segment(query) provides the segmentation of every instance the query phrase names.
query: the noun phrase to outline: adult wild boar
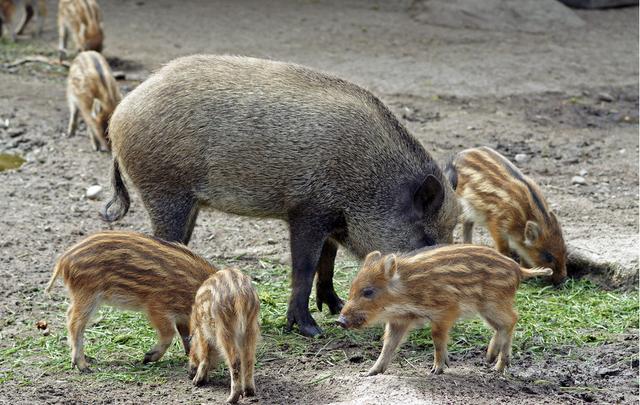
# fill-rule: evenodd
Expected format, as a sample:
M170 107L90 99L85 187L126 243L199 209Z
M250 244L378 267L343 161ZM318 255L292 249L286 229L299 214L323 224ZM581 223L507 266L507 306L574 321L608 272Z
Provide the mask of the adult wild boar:
M195 55L174 60L162 68L123 99L110 119L109 130L114 155L113 172L114 195L104 208L101 216L110 223L124 216L129 206L129 196L121 176L122 169L138 190L150 216L154 234L163 239L188 243L200 207L209 207L237 215L276 218L289 222L292 259L292 291L287 314L288 330L295 322L303 335L312 336L322 333L309 312L309 297L316 272L316 300L319 310L325 302L333 315L341 310L343 303L333 289L333 268L338 243L360 258L375 249L384 252L409 251L428 245L450 242L459 211L454 192L436 163L420 144L375 96L354 84L298 65L246 57Z

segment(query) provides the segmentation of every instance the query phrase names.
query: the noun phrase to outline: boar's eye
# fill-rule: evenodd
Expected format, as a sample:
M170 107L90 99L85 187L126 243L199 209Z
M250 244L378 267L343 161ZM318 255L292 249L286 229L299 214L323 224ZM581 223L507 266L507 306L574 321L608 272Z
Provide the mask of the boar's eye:
M554 261L554 257L547 251L543 251L540 255L542 261L546 263L551 263Z
M373 297L374 293L375 293L375 289L371 287L367 287L362 290L362 296L365 298L369 298Z

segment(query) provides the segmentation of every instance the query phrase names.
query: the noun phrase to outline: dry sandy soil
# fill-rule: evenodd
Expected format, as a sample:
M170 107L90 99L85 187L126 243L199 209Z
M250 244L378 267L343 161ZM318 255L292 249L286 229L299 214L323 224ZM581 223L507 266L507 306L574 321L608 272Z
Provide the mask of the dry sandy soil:
M531 158L520 166L540 183L563 222L566 237L574 247L627 269L621 285L637 284L638 202L638 8L575 12L585 24L538 33L428 25L410 2L324 1L226 1L115 0L102 2L106 34L106 57L131 80L122 83L125 92L164 62L181 55L204 52L241 54L298 62L336 74L368 88L383 99L435 157L443 161L463 148L489 144L511 158L522 152ZM0 152L18 152L29 160L20 170L0 173L0 318L13 314L18 325L47 314L47 309L33 303L48 278L55 256L82 236L105 227L96 214L103 201L86 200L84 191L96 183L108 189L110 156L93 152L83 130L72 139L62 136L67 118L64 77L24 68L0 70L0 123L10 122L7 128L0 124ZM445 376L431 377L395 362L388 375L365 379L357 375L366 368L362 363L336 367L327 363L283 358L258 370L261 403L504 403L527 402L566 403L578 401L629 402L637 401L637 361L620 374L603 375L597 371L620 363L618 359L637 353L638 337L629 335L598 349L581 349L566 357L562 350L545 360L523 358L513 367L511 378L500 377L479 367L480 353L473 353ZM62 375L42 376L33 387L23 388L9 382L0 387L0 402L165 402L220 402L229 380L217 382L212 390L197 390L181 375L166 384L151 387L99 382L80 386L67 383ZM191 247L207 257L222 260L243 255L249 265L261 256L286 261L287 237L285 225L272 221L259 221L212 212L201 214ZM139 201L135 198L130 213L116 227L149 232L149 222ZM597 386L599 390L578 395L537 383L542 380ZM55 4L49 0L50 13L42 41L55 47ZM2 339L11 339L17 330L2 324ZM572 178L584 170L585 185L572 184ZM325 342L310 342L321 349ZM332 377L321 379L328 370Z

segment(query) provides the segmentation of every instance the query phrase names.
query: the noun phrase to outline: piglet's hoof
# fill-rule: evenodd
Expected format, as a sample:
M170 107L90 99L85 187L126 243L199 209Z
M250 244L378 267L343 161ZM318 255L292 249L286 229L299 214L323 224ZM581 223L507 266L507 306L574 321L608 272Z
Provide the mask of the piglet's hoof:
M444 366L442 365L435 365L431 368L430 373L436 375L443 374L444 372Z
M384 373L384 370L380 370L380 369L373 367L375 368L371 368L366 374L367 377L373 376Z
M231 395L227 398L226 402L230 404L234 404L237 403L241 396L241 392L239 391L231 393Z
M154 350L155 351L150 351L146 353L145 354L143 360L143 364L147 364L148 363L157 361L159 359L158 352Z
M93 372L88 366L84 366L80 367L81 366L75 366L77 367L79 372L83 374L89 374Z

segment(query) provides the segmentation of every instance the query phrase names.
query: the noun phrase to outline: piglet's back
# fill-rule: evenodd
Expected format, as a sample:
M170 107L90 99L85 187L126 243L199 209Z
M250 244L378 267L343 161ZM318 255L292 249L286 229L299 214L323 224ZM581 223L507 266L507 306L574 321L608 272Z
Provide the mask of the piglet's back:
M488 247L475 245L456 244L435 249L421 251L416 254L406 254L398 257L398 265L399 273L404 285L413 293L421 295L425 294L435 298L445 289L448 296L455 295L476 296L480 298L488 289L495 290L497 286L502 292L515 292L521 280L520 266L513 260Z
M165 241L138 233L111 231L92 235L72 247L59 259L50 286L58 275L62 276L65 284L73 295L84 292L100 295L107 301L112 301L115 305L141 307L152 301L166 305L168 309L183 313L189 313L195 292L206 279L217 270L207 262L182 245Z

